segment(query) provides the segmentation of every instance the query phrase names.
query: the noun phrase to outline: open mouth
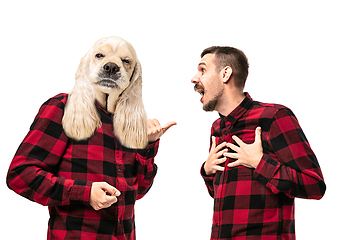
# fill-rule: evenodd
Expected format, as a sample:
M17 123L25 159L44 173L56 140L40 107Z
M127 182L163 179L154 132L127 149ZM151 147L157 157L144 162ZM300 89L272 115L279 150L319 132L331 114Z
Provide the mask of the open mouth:
M194 86L194 90L199 93L200 93L201 97L202 96L200 100L201 102L204 96L205 92L205 91L203 87L197 84Z

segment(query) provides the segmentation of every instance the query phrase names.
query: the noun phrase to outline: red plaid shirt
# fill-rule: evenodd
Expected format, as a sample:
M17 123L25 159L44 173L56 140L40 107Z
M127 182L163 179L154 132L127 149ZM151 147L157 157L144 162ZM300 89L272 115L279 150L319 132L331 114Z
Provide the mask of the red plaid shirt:
M151 186L158 167L154 163L154 158L158 150L159 141L149 144L145 150L134 150L123 147L113 134L113 127L112 114L107 112L96 103L97 108L101 117L102 125L91 138L85 141L75 141L67 137L64 132L61 123L67 98L67 94L59 94L43 104L31 127L29 132L21 144L10 166L7 177L7 183L10 188L19 194L38 203L49 207L50 218L48 226L48 239L98 239L102 240L111 239L135 239L134 208L135 201L143 197ZM100 182L104 181L117 188L121 193L117 202L108 208L96 211L89 205L89 199L92 182Z
M211 176L207 176L202 166L201 172L210 195L214 198L214 208L212 232L211 239L259 240L295 239L295 232L294 197L313 199L321 199L326 188L318 162L294 114L286 107L274 104L266 104L254 101L247 93L245 98L239 106L226 117L222 116L212 124L211 135L216 137L217 145L225 141L234 143L231 137L235 134L246 143L253 143L255 135L255 128L259 125L262 129L262 142L264 154L256 169L252 169L241 166L233 168L226 167L228 163L235 161L234 159L227 159L224 171Z

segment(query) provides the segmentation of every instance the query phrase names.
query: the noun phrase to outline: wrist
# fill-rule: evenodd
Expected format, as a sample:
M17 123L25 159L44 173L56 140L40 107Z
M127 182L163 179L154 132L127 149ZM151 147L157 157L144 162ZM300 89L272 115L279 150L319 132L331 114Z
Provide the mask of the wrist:
M257 166L258 166L260 162L263 157L263 153L261 153L261 155L257 157L255 162L253 164L253 168L257 168Z
M206 176L210 176L214 174L213 173L207 169L206 164L206 162L205 162L202 169L203 169L204 172Z

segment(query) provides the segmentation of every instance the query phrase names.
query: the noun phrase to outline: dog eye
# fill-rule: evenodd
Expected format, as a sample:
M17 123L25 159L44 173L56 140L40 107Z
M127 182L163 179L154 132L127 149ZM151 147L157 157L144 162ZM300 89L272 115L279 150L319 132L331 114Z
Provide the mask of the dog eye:
M128 64L130 63L130 60L126 59L122 59L122 62Z
M101 58L104 58L105 56L103 54L99 53L94 56L99 59Z

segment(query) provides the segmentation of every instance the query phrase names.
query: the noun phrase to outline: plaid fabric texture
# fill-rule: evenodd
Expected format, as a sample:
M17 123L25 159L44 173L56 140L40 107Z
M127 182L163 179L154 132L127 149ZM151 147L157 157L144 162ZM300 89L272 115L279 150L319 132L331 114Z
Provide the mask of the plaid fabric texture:
M233 168L226 167L228 163L235 161L234 159L227 159L224 172L218 172L214 175L207 176L202 166L201 172L210 195L214 198L214 209L211 239L256 240L295 239L295 232L294 197L313 199L320 199L324 194L326 187L318 162L295 116L290 109L280 105L260 103L252 100L247 92L246 97L238 107L227 117L221 116L212 124L211 135L216 137L217 145L225 141L235 143L231 137L236 135L246 143L253 143L255 135L255 128L259 125L262 129L262 142L264 154L256 169L252 169L241 166Z
M66 136L61 125L67 94L59 94L43 104L31 127L29 132L18 149L10 166L7 177L7 185L17 193L33 201L49 207L50 218L48 226L48 239L98 239L102 240L111 239L135 239L134 206L136 200L142 198L150 188L158 168L154 163L154 158L158 151L159 141L149 144L145 150L134 150L123 147L113 134L113 128L112 115L101 108L97 102L96 105L101 117L102 125L91 138L85 141L74 141ZM121 192L117 202L108 208L96 211L89 205L89 199L92 182L102 182L106 182L115 187Z

